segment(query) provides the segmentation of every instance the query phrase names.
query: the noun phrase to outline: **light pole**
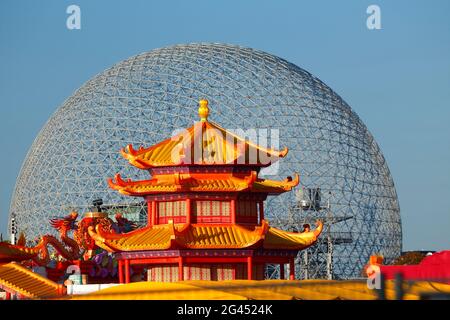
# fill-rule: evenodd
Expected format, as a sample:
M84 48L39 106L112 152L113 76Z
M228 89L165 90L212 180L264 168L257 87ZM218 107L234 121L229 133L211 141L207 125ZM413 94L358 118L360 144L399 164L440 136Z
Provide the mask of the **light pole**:
M14 245L16 244L16 240L17 228L14 215L13 215L11 219L10 226L10 241L12 245Z

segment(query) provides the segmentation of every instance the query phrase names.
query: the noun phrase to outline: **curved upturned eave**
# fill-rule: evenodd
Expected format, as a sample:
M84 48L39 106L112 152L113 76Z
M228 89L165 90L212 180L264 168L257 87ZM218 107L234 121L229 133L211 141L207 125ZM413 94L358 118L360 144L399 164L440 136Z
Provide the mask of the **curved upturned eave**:
M175 225L172 221L164 225L150 226L124 234L114 234L104 233L98 225L95 229L91 226L88 231L90 235L98 246L110 252L129 251L163 250L174 249L241 249L256 248L290 250L302 250L314 244L322 231L323 225L319 221L316 230L307 232L299 233L288 232L278 229L270 227L264 219L260 226L254 226L252 230L240 225L220 224L179 224Z

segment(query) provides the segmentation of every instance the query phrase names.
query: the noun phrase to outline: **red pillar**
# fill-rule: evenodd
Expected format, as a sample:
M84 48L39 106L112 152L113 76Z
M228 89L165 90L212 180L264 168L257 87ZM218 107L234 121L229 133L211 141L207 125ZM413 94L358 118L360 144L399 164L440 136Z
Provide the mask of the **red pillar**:
M123 270L123 260L118 260L118 269L119 283L124 283Z
M284 281L285 277L285 267L284 263L281 263L280 266L280 279L283 279Z
M186 199L186 223L189 224L191 223L191 199L187 198L189 199Z
M4 293L6 293L5 300L11 300L11 293L7 291Z
M236 220L236 201L237 200L233 199L231 201L231 223L234 224L235 224Z
M290 276L290 280L295 280L295 269L294 258L292 258L291 260L290 258L289 264Z
M152 225L155 225L156 223L156 201L152 201Z
M152 219L152 212L153 210L152 205L152 201L148 200L147 203L148 210L147 221L147 225L151 226L153 224Z
M125 262L125 283L130 283L130 264L128 259L126 259Z
M247 257L247 279L249 280L253 280L253 260L251 256L249 257Z
M184 280L183 265L183 261L182 257L179 257L178 262L178 279L179 281L183 281Z

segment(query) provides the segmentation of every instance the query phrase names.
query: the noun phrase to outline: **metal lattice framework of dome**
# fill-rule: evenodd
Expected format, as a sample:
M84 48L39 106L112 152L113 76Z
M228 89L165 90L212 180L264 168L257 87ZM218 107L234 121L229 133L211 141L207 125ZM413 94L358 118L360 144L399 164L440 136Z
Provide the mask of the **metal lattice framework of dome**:
M336 278L358 277L371 254L380 253L389 261L401 254L402 239L400 213L396 191L386 162L376 142L358 116L340 97L321 81L306 71L278 57L256 50L232 45L214 44L188 44L158 49L132 57L113 66L87 82L59 107L39 133L27 155L17 180L10 208L10 218L14 216L19 232L24 231L29 239L53 230L47 222L49 218L66 214L69 210L88 211L94 199L102 198L107 208L137 213L136 219L145 217L145 205L130 197L122 196L107 186L106 179L119 171L124 176L135 179L146 178L146 173L129 167L118 151L127 144L150 146L170 136L175 129L189 127L196 119L196 109L199 98L208 98L212 111L211 119L225 128L236 128L279 129L279 146L289 146L289 155L279 163L278 173L270 177L282 179L293 172L300 172L302 187L321 187L323 201L327 201L335 216L353 217L330 227L329 234L345 232L351 236L351 241L335 247L333 254L333 272ZM288 214L296 204L296 193L290 192L278 197L268 197L266 214L271 223L289 229Z

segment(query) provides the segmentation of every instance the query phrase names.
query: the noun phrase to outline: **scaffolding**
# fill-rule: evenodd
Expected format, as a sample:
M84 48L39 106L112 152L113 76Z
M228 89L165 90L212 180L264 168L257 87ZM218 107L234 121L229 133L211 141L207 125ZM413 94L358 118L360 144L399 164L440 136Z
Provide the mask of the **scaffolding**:
M333 256L336 246L352 243L351 233L340 231L340 224L354 218L350 215L333 215L332 209L328 200L326 205L322 205L321 199L322 197L320 188L307 188L303 187L297 194L297 201L292 207L289 214L292 226L311 225L318 220L322 221L324 225L324 232L315 245L301 252L297 258L297 276L301 279L325 279L332 280L338 278L334 273L334 263Z

